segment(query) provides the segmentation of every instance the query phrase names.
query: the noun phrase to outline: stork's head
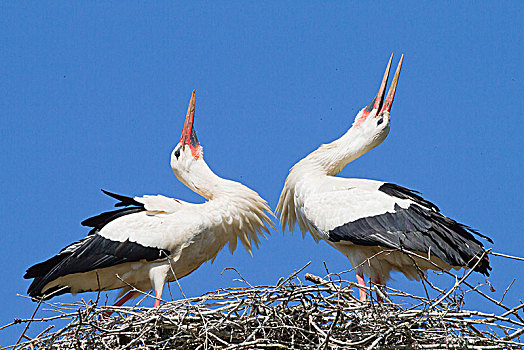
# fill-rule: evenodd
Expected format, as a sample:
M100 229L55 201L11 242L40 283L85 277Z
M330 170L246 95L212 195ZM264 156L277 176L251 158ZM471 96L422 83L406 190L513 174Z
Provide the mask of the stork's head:
M193 91L188 108L180 140L172 152L171 157L171 167L177 178L190 188L195 189L192 179L200 173L207 167L203 159L203 152L202 147L199 143L196 134L194 126L195 104L195 91Z
M393 54L392 54L388 63L381 85L377 94L369 104L358 113L353 124L353 129L358 129L365 138L371 141L371 148L375 147L383 141L389 133L390 125L390 112L395 94L403 59L403 54L400 60L392 82L386 97L384 101L385 92L392 60Z

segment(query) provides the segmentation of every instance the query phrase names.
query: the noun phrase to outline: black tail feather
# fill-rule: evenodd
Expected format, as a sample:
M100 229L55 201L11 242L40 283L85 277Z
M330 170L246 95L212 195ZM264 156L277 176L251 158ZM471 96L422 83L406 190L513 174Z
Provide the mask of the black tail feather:
M111 197L121 202L115 203L115 207L126 206L132 206L132 205L141 207L145 206L141 203L137 202L134 198L109 192L103 189L101 189L102 192Z

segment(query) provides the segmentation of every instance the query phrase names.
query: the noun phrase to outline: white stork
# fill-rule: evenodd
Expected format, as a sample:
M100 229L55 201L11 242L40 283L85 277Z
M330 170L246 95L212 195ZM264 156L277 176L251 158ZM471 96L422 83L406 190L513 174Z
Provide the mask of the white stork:
M125 295L114 305L120 305L139 294L133 288L144 291L153 288L155 292L155 307L160 305L163 287L166 282L181 278L191 273L206 261L214 259L227 242L231 252L235 251L238 237L248 252L252 254L252 242L258 249L259 236L268 233L273 224L266 213L272 214L266 202L253 190L237 182L221 178L210 169L204 160L202 147L199 143L193 126L195 109L195 93L193 90L180 140L171 155L171 167L177 178L187 186L207 199L204 204L195 204L159 195L149 195L134 198L103 192L120 201L115 206L124 208L103 213L83 221L82 225L92 227L88 236L64 248L55 256L28 269L23 278L34 278L28 290L29 296L48 298L52 296L69 292L74 293L122 288L118 297Z
M365 287L364 274L370 277L373 283L383 286L389 278L391 271L401 271L407 278L419 280L420 276L413 261L423 270L440 268L445 270L469 266L486 275L491 268L482 244L473 234L489 239L476 231L441 214L437 206L421 197L418 192L390 183L365 179L355 179L335 177L347 164L380 144L387 137L390 127L390 112L402 64L402 55L385 101L384 96L393 54L387 66L379 91L370 104L358 113L351 128L337 140L321 146L291 168L281 193L276 211L280 216L283 232L286 226L292 231L296 222L303 234L308 231L317 242L322 239L346 256L355 270L358 284ZM365 290L359 287L360 300L365 301L367 297ZM415 253L415 259L402 253L401 249ZM426 260L428 256L435 266Z

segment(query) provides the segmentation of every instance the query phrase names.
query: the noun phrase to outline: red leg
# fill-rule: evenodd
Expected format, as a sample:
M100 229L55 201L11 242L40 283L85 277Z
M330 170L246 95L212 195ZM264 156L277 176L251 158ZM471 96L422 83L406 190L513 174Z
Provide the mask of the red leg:
M355 272L356 272L357 283L362 286L365 286L365 281L363 276L363 272L361 267L360 267L358 268L357 268ZM367 294L365 289L359 287L359 297L360 301L367 301Z
M133 297L139 292L135 291L130 291L114 304L114 306L120 306L122 305Z
M159 307L161 302L162 292L163 291L155 291L155 300L154 307Z
M137 294L139 292L134 291L130 291L115 303L114 306L120 306L122 305ZM114 312L112 311L108 311L103 313L103 317L108 317Z

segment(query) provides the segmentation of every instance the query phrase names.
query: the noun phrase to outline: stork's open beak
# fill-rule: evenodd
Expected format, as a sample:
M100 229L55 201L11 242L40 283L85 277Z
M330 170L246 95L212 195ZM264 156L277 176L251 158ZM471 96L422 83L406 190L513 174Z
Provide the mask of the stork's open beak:
M393 53L390 57L385 73L378 92L377 94L369 104L366 108L365 111L369 113L370 112L375 109L379 109L383 102L384 96L385 91L389 75L389 73L393 56Z
M183 148L187 145L190 147L193 156L196 160L201 156L199 151L200 145L197 138L194 127L195 101L195 90L193 90L187 112L180 140Z
M391 109L396 90L401 69L403 60L403 55L402 55L398 65L393 79L388 92L387 96L383 105L381 109L380 110L379 115L387 111L389 113Z
M385 111L390 112L395 93L402 64L403 60L403 55L402 55L398 65L391 85L384 103L384 97L387 83L389 76L390 69L393 56L392 54L389 61L380 86L378 93L370 103L364 110L363 114L364 120L370 112L376 109L380 110L377 115L381 114Z

